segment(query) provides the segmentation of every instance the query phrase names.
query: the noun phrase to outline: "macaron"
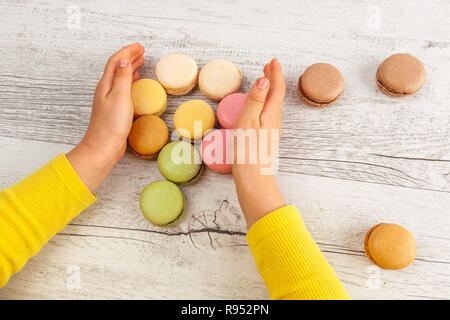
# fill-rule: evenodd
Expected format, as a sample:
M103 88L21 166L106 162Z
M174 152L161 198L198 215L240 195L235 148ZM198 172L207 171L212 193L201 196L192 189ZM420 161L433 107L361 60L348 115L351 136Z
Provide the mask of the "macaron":
M167 126L161 118L155 115L146 115L138 117L133 123L128 138L128 142L133 153L140 158L149 160L156 159L159 152L169 141L169 131Z
M174 115L173 124L174 122L174 128L179 137L188 141L194 141L202 138L207 131L215 127L215 116L212 107L204 101L200 100L191 100L181 104L177 109Z
M424 84L426 76L426 71L421 61L412 55L404 53L399 53L391 56L382 62L377 71L376 76L376 81L378 86L383 93L393 97L404 97L416 93Z
M301 97L303 101L312 106L319 107L324 107L329 106L336 102L343 92L344 88L344 79L342 73L337 68L330 64L326 63L316 63L307 68L299 78L297 86L299 96Z
M157 81L150 79L141 79L134 82L131 87L131 97L134 109L135 116L146 115L150 114L161 115L165 111L167 104L167 95L164 89Z
M221 59L216 59L208 62L201 70L199 76L199 87L202 93L208 98L217 101L219 101L226 96L239 90L242 79L242 74L239 68L233 63L227 60Z
M212 131L206 135L201 144L201 153L202 159L206 166L216 173L225 174L232 172L232 158L231 160L232 152L231 147L232 149L233 129L218 129Z
M156 66L156 70L155 71L157 79L164 88L168 94L177 96L187 94L194 88L197 83L198 75L198 66L194 59L188 56L181 54L171 54L160 59Z
M170 226L178 222L184 213L185 203L184 195L177 185L169 181L163 180L157 181L151 183L145 187L140 196L140 209L145 218L153 224L160 226Z
M381 268L397 270L407 267L415 259L416 253L416 243L412 235L406 229L399 225L387 223L381 223L374 226L367 232L364 243L364 247L366 254L370 261Z
M158 167L161 174L169 181L179 184L188 184L197 180L202 172L202 162L200 152L190 143L183 141L175 141L166 145L159 154L158 159Z
M217 117L218 121L222 128L232 129L234 126L243 108L247 98L247 95L242 93L233 93L228 95L223 99L219 102L217 109Z

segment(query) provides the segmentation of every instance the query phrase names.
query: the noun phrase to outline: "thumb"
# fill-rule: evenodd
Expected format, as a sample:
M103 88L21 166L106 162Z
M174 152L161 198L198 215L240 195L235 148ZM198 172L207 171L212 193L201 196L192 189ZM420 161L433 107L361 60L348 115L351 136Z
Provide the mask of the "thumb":
M259 118L261 113L264 108L266 98L270 85L269 79L262 77L257 79L247 95L247 99L237 122L242 126L254 126L255 124L259 124Z
M130 62L127 58L120 58L117 64L116 71L113 82L111 93L116 94L124 94L130 93L133 76L133 71L132 66Z

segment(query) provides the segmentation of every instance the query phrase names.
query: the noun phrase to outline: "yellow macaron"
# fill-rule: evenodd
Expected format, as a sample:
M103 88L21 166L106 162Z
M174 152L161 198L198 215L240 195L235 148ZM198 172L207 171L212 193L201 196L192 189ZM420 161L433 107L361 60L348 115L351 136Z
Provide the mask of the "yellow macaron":
M157 115L161 115L165 111L167 104L167 95L164 89L157 81L150 79L141 79L136 81L132 84L131 91L131 97L134 109L135 116L147 115L152 114Z
M212 107L204 101L200 100L192 100L185 102L179 106L175 113L173 122L176 133L185 140L194 141L202 138L208 130L213 129L215 124L215 116Z

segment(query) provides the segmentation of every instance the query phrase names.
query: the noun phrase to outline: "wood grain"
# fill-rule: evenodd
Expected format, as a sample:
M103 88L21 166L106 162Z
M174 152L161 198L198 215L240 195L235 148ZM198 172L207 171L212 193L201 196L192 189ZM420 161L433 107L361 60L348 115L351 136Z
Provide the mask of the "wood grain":
M280 150L280 184L289 201L300 208L308 227L353 298L449 298L450 276L449 208L450 204L450 72L450 6L444 1L366 1L246 1L238 11L232 1L193 2L189 1L113 1L57 2L0 0L0 144L4 150L0 159L0 188L13 184L56 155L69 149L80 140L89 121L92 95L107 58L124 44L139 41L146 47L146 64L141 74L154 79L154 67L159 58L169 53L182 52L195 58L200 66L216 57L234 61L244 73L244 80L241 92L245 92L261 73L262 66L274 56L278 57L284 69L288 87L283 118L283 135ZM154 228L142 218L137 207L139 193L146 184L160 177L155 164L127 155L98 194L100 200L53 239L0 293L1 298L267 298L266 289L255 268L245 240L246 228L237 202L231 177L218 176L209 171L196 185L182 188L189 200L187 214L179 226L167 229ZM396 222L408 228L416 238L419 249L418 257L412 266L400 272L380 271L383 287L371 291L367 285L371 270L362 250L362 239L370 226L382 221ZM418 94L404 99L386 97L376 88L375 71L384 58L395 52L410 52L424 62L427 72L426 84ZM295 85L299 75L308 65L320 61L332 63L343 72L346 83L344 94L333 108L317 109L306 106L297 95ZM167 111L163 116L171 129L173 114L180 103L193 98L204 99L197 87L190 95L169 98ZM66 288L66 267L80 265L82 277L81 289L72 291ZM68 7L78 5L81 11L80 29L67 28Z
M139 192L147 183L161 178L155 163L138 159L128 153L99 192L97 203L83 213L53 239L0 292L0 298L201 298L252 299L267 298L266 290L256 270L245 240L246 227L240 212L231 177L218 175L208 170L196 185L182 187L188 201L186 214L178 226L167 228L158 228L148 223L138 211ZM311 176L280 174L279 179L280 186L288 201L298 206L311 233L354 298L448 298L450 274L450 262L448 230L448 210L450 199L437 192ZM399 223L411 231L418 243L418 257L411 266L401 271L377 270L382 285L377 289L370 289L366 284L373 270L362 249L365 233L371 226L381 221ZM8 151L0 163L0 188L11 184L34 170L59 153L69 150L71 146L8 138L0 138L1 145ZM81 289L72 291L66 288L67 268L73 265L81 267ZM204 192L216 188L220 183L220 192ZM35 157L23 157L23 153L32 153Z

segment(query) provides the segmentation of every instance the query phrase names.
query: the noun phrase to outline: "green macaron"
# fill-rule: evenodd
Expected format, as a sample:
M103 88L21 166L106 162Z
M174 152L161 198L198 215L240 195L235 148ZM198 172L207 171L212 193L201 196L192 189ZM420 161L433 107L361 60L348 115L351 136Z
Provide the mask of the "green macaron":
M185 201L184 195L177 185L169 181L163 180L157 181L151 183L145 187L140 196L140 208L142 213L145 217L148 220L152 223L159 226L170 226L178 222L184 213Z
M166 145L160 152L158 156L158 168L162 175L168 180L178 184L186 184L194 182L201 175L203 167L200 153L192 144L185 141L175 141Z

